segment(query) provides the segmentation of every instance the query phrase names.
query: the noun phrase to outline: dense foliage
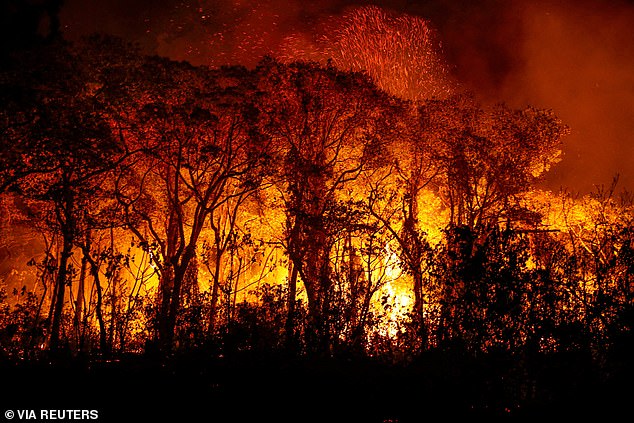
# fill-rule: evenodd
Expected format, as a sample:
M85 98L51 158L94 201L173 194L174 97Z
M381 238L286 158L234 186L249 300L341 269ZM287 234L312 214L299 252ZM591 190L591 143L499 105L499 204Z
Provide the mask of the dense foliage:
M634 226L631 200L607 188L587 197L536 192L536 183L557 160L567 128L549 110L482 107L467 95L413 102L386 95L365 75L303 62L284 64L268 57L254 69L235 67L212 69L142 55L120 40L98 37L73 45L53 43L13 55L0 74L1 120L0 188L2 211L0 318L0 353L5 359L138 353L164 357L202 351L210 357L280 353L295 357L366 357L389 363L438 363L439 352L455 357L504 357L516 364L496 368L506 377L523 379L502 396L515 404L536 399L530 365L550 355L585 353L597 367L630 346L634 291Z

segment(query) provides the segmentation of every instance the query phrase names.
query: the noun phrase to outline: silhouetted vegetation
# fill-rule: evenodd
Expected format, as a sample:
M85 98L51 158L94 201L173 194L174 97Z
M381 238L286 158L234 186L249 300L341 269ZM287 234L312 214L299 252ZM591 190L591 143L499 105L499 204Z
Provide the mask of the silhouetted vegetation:
M110 395L156 404L136 417L175 415L169 404L212 403L209 415L247 421L266 415L286 420L420 421L422 416L580 416L624 409L631 382L632 326L634 322L634 219L632 199L613 185L586 196L537 191L536 182L556 163L567 128L550 110L482 107L466 94L442 100L406 101L381 92L366 75L303 62L284 64L268 57L254 69L235 67L213 69L144 56L118 39L96 36L74 45L54 39L27 50L12 52L0 75L1 116L0 195L2 214L0 256L0 362L21 393L72 374L64 387L91 386L77 398L92 403ZM65 401L62 391L44 395L50 403ZM11 400L22 404L21 394L11 394ZM336 416L332 404L344 404ZM229 404L252 404L236 410Z

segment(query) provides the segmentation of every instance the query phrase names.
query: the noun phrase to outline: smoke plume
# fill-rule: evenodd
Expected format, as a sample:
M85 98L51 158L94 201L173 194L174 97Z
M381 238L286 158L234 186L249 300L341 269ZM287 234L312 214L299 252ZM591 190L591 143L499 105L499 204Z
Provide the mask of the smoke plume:
M266 54L277 54L286 47L289 37L301 37L310 42L331 23L361 7L375 5L388 11L424 19L438 35L447 69L463 88L473 91L483 102L505 102L514 107L534 106L551 109L571 128L572 133L565 141L563 161L551 171L547 184L549 188L564 187L574 191L590 192L596 184L609 184L615 175L620 174L620 187L634 189L634 38L631 30L634 26L634 3L623 0L530 0L509 2L501 0L434 0L423 2L400 0L355 1L351 0L323 0L316 2L297 0L187 0L183 1L155 0L129 1L66 0L61 16L62 31L70 38L93 32L107 32L138 42L146 51L193 63L216 66L237 63L252 67Z

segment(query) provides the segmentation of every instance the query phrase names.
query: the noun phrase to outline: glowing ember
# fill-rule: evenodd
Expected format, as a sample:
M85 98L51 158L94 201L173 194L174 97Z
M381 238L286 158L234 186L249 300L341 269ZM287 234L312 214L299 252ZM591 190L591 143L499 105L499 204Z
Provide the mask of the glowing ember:
M456 86L450 77L442 57L441 45L429 23L421 18L390 13L376 6L368 6L355 9L342 17L331 21L326 24L322 35L315 37L301 34L288 37L280 55L287 60L314 60L323 63L330 61L339 69L366 72L384 90L405 99L417 100L431 98L445 98L453 92Z

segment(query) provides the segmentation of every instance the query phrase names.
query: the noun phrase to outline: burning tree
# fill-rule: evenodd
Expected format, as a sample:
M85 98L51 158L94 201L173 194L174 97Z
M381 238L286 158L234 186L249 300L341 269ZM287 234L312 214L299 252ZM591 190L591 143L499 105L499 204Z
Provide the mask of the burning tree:
M264 85L267 96L261 106L265 129L277 147L280 180L284 187L287 214L286 231L286 243L289 257L293 266L290 290L292 303L298 274L306 288L312 328L323 352L328 350L331 339L333 281L331 274L331 251L335 237L344 227L355 223L342 195L344 189L375 164L387 135L392 112L389 98L377 90L369 80L361 75L341 72L332 67L322 68L313 63L298 63L286 65L270 60L261 64L256 71Z
M145 81L130 116L119 117L127 121L125 135L128 143L142 152L126 163L119 180L116 195L125 211L128 226L145 248L152 252L154 264L159 275L159 304L157 314L158 336L162 350L171 351L177 318L185 290L188 277L197 285L197 247L204 228L208 225L214 230L215 243L219 246L225 242L223 233L219 232L216 220L229 207L233 218L245 199L259 188L264 174L268 150L266 139L259 135L255 123L257 112L251 105L253 90L244 71L234 78L223 78L222 72L216 73L154 58L144 64L141 77ZM213 303L217 302L217 291L221 281L220 264L225 248L216 248L216 265L213 276Z
M561 140L568 130L551 111L531 108L524 110L513 110L501 104L489 109L481 108L469 98L460 96L443 101L428 101L421 105L419 110L425 136L434 147L432 155L438 174L433 186L444 202L449 214L444 250L441 254L440 266L449 268L439 272L437 299L443 304L439 323L442 328L449 320L457 325L462 318L469 320L481 312L487 315L492 300L488 295L491 290L497 290L502 297L518 299L527 286L512 287L514 282L521 284L527 280L525 243L508 232L519 229L539 227L542 217L524 207L522 200L544 173L558 160ZM480 305L470 304L459 318L460 303L473 300ZM505 250L497 250L502 244L513 257L501 258ZM497 278L503 270L507 283ZM461 329L456 326L451 332L460 333ZM488 292L484 297L478 297L478 292ZM498 271L490 271L491 265ZM447 335L441 333L439 339Z
M568 225L568 239L538 232L545 216L535 211L532 189L557 158L566 127L549 111L530 108L516 111L505 106L483 107L466 95L439 100L407 101L389 96L374 85L368 76L310 62L283 63L267 58L251 71L241 67L210 69L143 55L111 39L95 39L77 46L49 49L39 62L21 61L31 73L21 73L18 66L4 70L3 148L0 186L23 204L27 220L35 222L60 243L58 248L50 248L45 275L54 295L50 298L50 347L55 351L65 336L64 319L99 336L100 351L110 352L117 336L121 350L127 347L134 313L145 321L165 354L169 353L190 322L202 339L218 339L221 307L227 307L227 334L258 307L237 304L239 294L264 280L283 285L288 274L288 290L257 288L278 308L281 296L286 295L284 327L273 330L322 354L350 346L358 350L377 347L403 334L408 315L396 313L386 297L393 294L409 307L418 331L401 346L433 348L445 340L465 339L475 348L501 345L514 350L548 332L526 328L576 322L602 337L604 328L623 328L619 314L629 300L629 219L616 224L606 217L618 212L592 214L593 231ZM153 277L157 292L153 309L140 312L138 282L148 283ZM298 318L302 284L307 298L308 325ZM138 277L123 272L133 266L145 266ZM125 312L120 298L128 292L130 301ZM144 264L133 262L136 249L140 250ZM443 212L428 222L432 207ZM88 335L76 335L78 349ZM198 293L208 276L209 291ZM278 320L281 310L265 311ZM268 200L281 200L277 210ZM374 344L370 334L382 334ZM586 319L572 316L575 309Z
M421 124L429 143L434 146L434 160L441 174L436 187L450 213L450 226L455 227L465 227L474 232L480 232L505 220L509 222L528 218L520 212L519 203L522 194L528 192L545 172L559 160L561 141L568 129L551 111L534 109L516 110L500 105L488 110L481 107L468 97L458 96L447 100L425 102L420 108Z
M425 388L435 391L434 365L448 363L439 372L443 381L457 360L494 390L504 381L500 410L535 400L543 364L559 353L586 353L580 363L615 373L626 359L617 358L614 369L606 361L630 351L634 293L634 200L626 194L617 200L615 185L588 196L546 194L535 189L540 178L559 160L561 143L568 129L550 110L478 105L469 94L456 95L439 58L434 34L425 21L368 7L345 14L337 29L316 41L318 62L263 60L253 69L238 67L208 68L145 55L117 40L98 36L73 45L51 40L27 52L12 51L0 70L0 208L5 214L0 231L12 231L12 224L33 227L44 235L44 258L28 260L44 292L16 286L24 281L0 269L0 356L24 356L47 347L56 358L65 347L77 354L98 350L100 360L121 353L159 350L162 365L171 365L175 348L187 353L204 345L204 356L222 369L228 355L238 359L285 348L284 367L290 355L382 357L385 361L415 359L424 369ZM301 397L316 378L302 375ZM9 304L4 276L15 289ZM523 378L507 389L506 383L519 375ZM508 358L491 367L488 359ZM2 260L11 246L5 241Z
M62 239L55 265L56 271L50 310L50 348L54 351L60 347L60 330L67 288L72 286L74 271L70 260L75 248L93 223L90 217L101 206L96 199L102 199L104 194L103 185L127 152L114 135L108 123L105 108L95 89L96 85L92 75L94 70L87 61L82 60L81 51L57 44L38 50L37 62L33 62L33 56L25 55L9 73L7 105L4 109L3 168L2 189L11 191L31 202L27 212L32 220L44 222L49 231Z

